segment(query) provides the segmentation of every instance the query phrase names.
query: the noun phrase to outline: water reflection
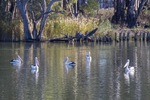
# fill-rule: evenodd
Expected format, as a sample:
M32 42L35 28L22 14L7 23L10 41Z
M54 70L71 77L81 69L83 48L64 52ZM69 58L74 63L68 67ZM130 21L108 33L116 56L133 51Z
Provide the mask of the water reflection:
M38 83L39 73L37 70L31 70L31 72L35 78L36 85Z
M19 73L21 69L21 64L12 64L12 67L17 71L15 72Z
M79 44L43 43L0 43L0 65L4 65L0 67L0 88L1 100L51 100L49 99L56 100L86 100L95 100L99 99L104 100L126 100L130 99L141 100L148 100L150 97L149 95L150 91L150 67L149 69L150 61L150 45L145 43L133 43L124 42L116 44L96 44L92 43L88 44ZM12 66L9 62L13 57L16 53L20 55L23 60L23 64L20 66ZM124 73L123 67L125 63L126 59L130 59L130 65L135 67L135 73ZM31 70L31 65L34 61L34 57L38 57L40 65L39 66L39 71ZM64 58L67 56L76 63L75 67L66 66L64 63ZM91 61L87 61L86 56L90 50L92 59Z
M127 86L130 86L130 80L129 73L124 73L125 83Z
M66 65L65 63L64 67L65 65L65 70L68 75L68 71L74 68L76 66L74 65L75 66L70 65Z

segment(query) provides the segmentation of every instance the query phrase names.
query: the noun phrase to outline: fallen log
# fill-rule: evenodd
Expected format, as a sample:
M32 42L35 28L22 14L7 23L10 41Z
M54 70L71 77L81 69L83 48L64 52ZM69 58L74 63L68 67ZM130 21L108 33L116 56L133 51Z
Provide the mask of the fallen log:
M88 33L86 34L84 38L90 37L91 36L96 33L96 31L99 29L97 28L94 29Z
M66 35L62 37L57 38L49 39L50 42L58 42L56 41L60 42L58 41L63 42L68 42L77 41L78 42L83 41L81 42L85 41L89 41L91 42L95 41L91 38L90 37L94 34L95 34L98 28L96 28L94 29L85 35L80 32L77 32L75 36L74 37L72 36Z
M58 38L60 39L56 38L55 39L51 39L48 41L53 42L68 42L68 40L62 39Z
M65 35L64 37L54 38L48 40L51 42L58 42L56 41L61 42L68 42L72 40L74 38L71 36Z
M94 34L95 34L98 29L99 28L96 28L94 29L88 33L86 34L85 35L80 32L77 32L74 38L76 41L93 41L93 39L89 38Z

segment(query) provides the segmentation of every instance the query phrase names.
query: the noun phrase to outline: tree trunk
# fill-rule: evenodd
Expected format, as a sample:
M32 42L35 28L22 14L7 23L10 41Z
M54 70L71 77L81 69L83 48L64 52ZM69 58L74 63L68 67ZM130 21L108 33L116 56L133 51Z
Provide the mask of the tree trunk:
M29 20L26 14L24 14L22 18L23 18L24 32L25 36L25 40L27 40L27 41L32 39L31 32L30 31Z
M135 10L134 4L135 6L135 0L131 0L128 5L127 16L127 23L129 28L133 28L131 27L135 26L135 13L136 15Z
M62 1L63 3L63 9L66 10L67 10L67 6L68 0L64 0Z
M27 41L31 39L32 39L31 32L30 31L29 20L27 12L27 6L28 0L24 1L26 0L23 1L17 0L17 5L19 9L22 19L23 19L24 31L25 40Z
M51 11L51 8L54 3L57 2L58 0L51 0L47 8L47 10L46 7L44 7L44 11L45 11L46 8L46 12L44 12L44 15L42 16L42 19L41 19L40 30L39 30L39 33L37 38L38 40L41 40L41 36L42 36L43 30L48 16L49 16L49 12ZM46 5L45 6L46 6Z
M114 6L115 10L114 15L112 19L112 23L113 22L117 24L121 21L121 24L123 24L125 20L125 10L124 12L125 1L123 0L117 0L114 2L115 8Z
M27 6L29 0L17 0L17 5L19 9L22 19L23 19L24 31L25 40L29 40L31 39L37 40L41 40L41 38L44 28L45 24L50 12L51 12L51 8L54 3L58 1L61 1L59 0L50 0L50 2L47 7L46 0L42 0L42 3L40 4L39 5L41 9L41 16L40 14L39 18L35 18L35 15L33 10L32 7L30 8L29 7L28 5L28 9L31 9L30 10L31 16L33 27L33 28L32 32L33 33L31 34L29 23L30 23L28 16L29 17L28 15ZM40 27L39 32L37 29L37 25L40 20ZM32 5L32 1L30 2L31 4L29 5ZM32 39L32 34L34 35L33 36L33 37ZM36 32L38 31L38 33Z
M126 22L128 27L131 28L135 26L136 26L137 19L146 2L148 0L142 0L139 6L139 0L126 0L126 2L123 0L115 0L114 3L115 7L114 5L115 10L114 15L112 18L112 22L117 23L115 24L119 24L119 23L121 19L121 23L122 25L125 21ZM125 10L126 10L124 6L126 5L127 10L126 17L125 19Z
M138 10L136 5L135 7L136 4L136 1L135 0L131 0L129 3L128 7L127 16L127 23L129 28L134 28L132 27L136 26L137 19L146 2L146 0L142 0L140 4ZM136 9L137 9L137 10L136 11Z
M77 17L78 15L78 6L77 2L75 3L73 3L73 11L72 11L74 16Z
M142 0L140 4L136 14L135 17L135 21L137 21L137 19L140 14L140 13L144 6L147 0Z
M33 28L32 35L33 33L33 38L35 41L38 37L37 36L37 23L35 22L33 22Z
M15 16L16 5L15 1L12 0L11 3L9 10L12 15L11 18L11 20L13 20Z
M44 27L46 22L46 20L48 16L49 15L43 15L42 19L41 20L40 28L39 33L37 39L40 40L41 40L41 36L43 32Z

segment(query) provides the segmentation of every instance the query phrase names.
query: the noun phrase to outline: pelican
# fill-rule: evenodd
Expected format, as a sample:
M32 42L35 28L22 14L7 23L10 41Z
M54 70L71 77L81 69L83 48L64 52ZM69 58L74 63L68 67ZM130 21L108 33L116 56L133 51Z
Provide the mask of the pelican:
M89 51L86 56L86 60L87 62L91 62L92 59L90 55L90 51Z
M130 60L128 58L127 61L125 65L124 64L125 72L126 73L134 73L134 67L129 67Z
M12 62L12 64L17 66L21 65L21 60L23 63L23 61L19 55L17 55L17 58L10 61L11 64Z
M39 68L38 65L39 67L39 62L37 57L35 57L35 64L32 64L31 67L31 71L34 72L38 72Z
M64 61L65 65L68 66L75 66L75 62L69 61L71 62L68 62L69 58L67 56L66 59Z

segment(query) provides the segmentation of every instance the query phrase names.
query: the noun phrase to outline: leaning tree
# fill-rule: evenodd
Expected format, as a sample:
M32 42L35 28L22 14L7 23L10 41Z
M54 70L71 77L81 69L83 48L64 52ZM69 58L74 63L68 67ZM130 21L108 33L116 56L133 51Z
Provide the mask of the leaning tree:
M17 6L20 12L20 16L21 15L24 27L24 33L25 39L26 41L31 40L41 40L42 35L46 21L49 15L49 14L52 10L52 6L55 2L62 1L60 0L50 0L48 4L46 0L17 0L16 3L17 1ZM35 5L35 3L37 7L38 6L36 10L35 10L33 6ZM30 25L32 23L33 28L31 30ZM40 28L39 29L37 28L38 24Z

